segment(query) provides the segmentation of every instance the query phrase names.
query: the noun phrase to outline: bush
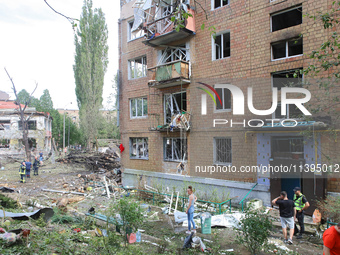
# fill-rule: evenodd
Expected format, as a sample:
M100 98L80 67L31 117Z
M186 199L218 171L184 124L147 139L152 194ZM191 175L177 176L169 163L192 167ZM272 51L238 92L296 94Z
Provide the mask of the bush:
M340 196L335 197L331 196L328 196L327 198L323 200L317 201L317 206L324 217L328 218L330 221L335 222L340 222Z
M13 199L2 194L0 194L0 204L3 208L10 209L14 209L18 208L18 202Z
M241 219L240 224L240 228L235 229L238 231L237 238L237 242L245 246L252 254L256 254L256 252L260 251L263 247L267 245L268 241L268 238L270 234L270 230L272 229L272 223L268 215L262 213L257 211L248 211L245 216L245 217Z

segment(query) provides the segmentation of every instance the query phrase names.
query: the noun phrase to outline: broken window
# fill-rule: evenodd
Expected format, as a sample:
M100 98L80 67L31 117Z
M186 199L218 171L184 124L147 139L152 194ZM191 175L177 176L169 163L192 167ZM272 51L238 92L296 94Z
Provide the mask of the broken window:
M272 151L274 156L291 156L288 154L284 154L287 153L294 153L292 152L303 153L304 151L304 146L303 137L298 136L294 137L284 137L280 136L282 137L272 137Z
M282 108L281 103L278 103L277 107L274 113L274 119L297 119L301 117L302 115L302 113L298 107L297 108L295 104L287 104L286 107L286 115L281 115L281 110Z
M213 60L215 60L230 57L230 32L228 32L226 33L220 34L215 36L215 40L213 37Z
M165 110L165 124L168 123L172 123L172 122L176 115L180 114L183 111L187 111L187 101L186 92L177 92L179 93L168 94L164 95Z
M0 148L9 148L10 144L10 140L8 139L0 139Z
M134 21L130 21L129 23L128 21L128 41L130 41L144 36L144 30L142 29L138 29L134 31L133 32L133 27Z
M274 73L272 73L272 86L278 88L278 90L281 90L282 87L301 87L302 85L302 80L303 76L301 72L302 70L302 68L298 68L300 69L296 69L287 71L282 71Z
M130 138L130 158L133 159L148 159L148 138Z
M271 16L271 20L272 32L277 31L283 29L301 24L302 24L302 7L300 6L301 7L296 7L292 9L286 10L282 12L276 13L272 15Z
M36 130L37 128L36 120L29 120L27 123L28 130ZM23 130L22 123L21 121L18 121L18 124L19 130Z
M231 93L229 89L225 88L220 88L217 86L215 86L215 89L220 98L222 102L222 106L221 104L220 101L217 97L215 97L216 103L216 110L230 110L231 108Z
M135 99L130 99L130 118L147 117L148 110L147 103L147 98L133 98Z
M213 8L214 9L224 6L229 4L229 0L212 0Z
M214 138L214 164L228 164L232 163L232 149L231 151L232 146L231 142L231 138L226 138L222 137L224 138Z
M303 53L303 41L301 37L300 38L290 39L290 40L274 43L272 45L272 58L273 60L286 58L296 56L302 55Z
M138 78L145 77L147 72L147 65L146 56L142 57L131 60L128 61L129 73L129 79L134 79Z
M187 140L184 138L164 138L164 161L186 161L187 159Z
M162 51L162 54L159 61L159 64L167 63L176 61L181 60L188 61L187 56L186 46L184 45L179 45L181 46L173 47L169 47Z
M10 128L10 120L0 120L0 130L9 130Z

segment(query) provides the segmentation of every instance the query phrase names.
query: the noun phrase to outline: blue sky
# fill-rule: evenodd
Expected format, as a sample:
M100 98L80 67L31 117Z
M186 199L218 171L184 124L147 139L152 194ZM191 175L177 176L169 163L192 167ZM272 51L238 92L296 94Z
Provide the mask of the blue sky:
M6 91L13 99L13 94L11 88L11 84L3 68L6 67L19 91L25 88L29 93L33 90L37 81L39 87L33 96L40 97L44 89L49 89L51 95L56 108L65 108L72 109L77 108L75 90L75 85L73 72L74 56L74 34L70 23L63 17L55 13L45 4L44 0L0 0L0 90ZM119 0L93 0L94 7L101 8L105 14L109 32L109 37L108 41L109 49L109 65L105 77L103 99L104 97L104 107L109 108L106 103L108 95L113 92L112 88L113 80L118 68L118 23L120 7ZM47 2L56 10L70 17L76 18L80 17L83 0L48 0Z

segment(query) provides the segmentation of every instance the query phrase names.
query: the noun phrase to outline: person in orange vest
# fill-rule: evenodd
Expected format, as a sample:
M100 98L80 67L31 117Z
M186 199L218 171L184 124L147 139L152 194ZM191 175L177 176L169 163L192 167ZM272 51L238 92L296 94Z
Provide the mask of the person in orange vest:
M323 255L340 255L340 222L336 225L338 226L333 226L329 228L324 232L323 237L323 243L324 241L323 250Z

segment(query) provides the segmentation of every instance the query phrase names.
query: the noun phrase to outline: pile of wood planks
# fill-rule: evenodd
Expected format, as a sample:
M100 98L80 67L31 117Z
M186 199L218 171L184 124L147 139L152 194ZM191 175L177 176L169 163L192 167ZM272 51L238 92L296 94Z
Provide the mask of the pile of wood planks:
M119 156L115 153L97 153L99 152L93 153L89 153L73 152L62 158L57 159L56 161L61 163L70 164L78 164L85 165L87 169L91 170L92 171L99 171L103 172L110 171L117 168L120 168L120 160Z

